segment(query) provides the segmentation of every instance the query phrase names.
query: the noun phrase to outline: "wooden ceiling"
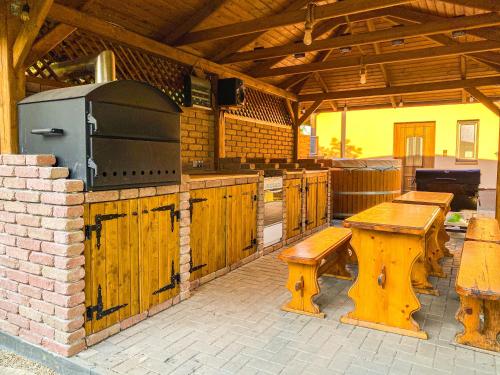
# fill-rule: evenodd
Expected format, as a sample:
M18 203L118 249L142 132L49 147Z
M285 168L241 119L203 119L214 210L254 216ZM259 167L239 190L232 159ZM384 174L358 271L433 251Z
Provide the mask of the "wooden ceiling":
M86 27L89 22L83 16L105 21L116 29L123 28L150 39L173 47L200 58L198 65L204 68L220 67L220 71L240 72L251 81L253 86L262 81L268 84L258 88L265 89L275 85L279 89L272 92L281 96L286 89L292 99L298 98L302 106L322 111L341 108L378 107L438 103L467 102L477 99L495 110L495 102L500 96L500 0L424 0L412 1L372 0L316 1L314 9L316 20L313 31L314 42L308 47L303 42L305 14L309 0L254 0L250 1L228 0L185 0L181 1L161 0L57 0L48 17L56 24L61 21L71 26L64 26L67 37L77 27ZM95 31L112 39L122 38L109 28L94 27ZM33 48L34 53L44 53L55 46L44 44L38 41ZM364 84L359 83L361 66L366 66L368 81ZM64 6L79 13L61 13ZM350 51L341 52L341 47L350 47ZM217 64L203 66L204 61ZM294 52L305 55L294 57Z

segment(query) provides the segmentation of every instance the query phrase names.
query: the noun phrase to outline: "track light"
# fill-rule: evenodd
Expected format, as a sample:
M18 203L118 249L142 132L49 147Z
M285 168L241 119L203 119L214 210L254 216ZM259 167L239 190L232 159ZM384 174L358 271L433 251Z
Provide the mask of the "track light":
M304 34L303 43L308 46L312 44L312 33L314 25L314 11L315 3L310 1L307 7L306 20L304 26L304 30L305 28Z

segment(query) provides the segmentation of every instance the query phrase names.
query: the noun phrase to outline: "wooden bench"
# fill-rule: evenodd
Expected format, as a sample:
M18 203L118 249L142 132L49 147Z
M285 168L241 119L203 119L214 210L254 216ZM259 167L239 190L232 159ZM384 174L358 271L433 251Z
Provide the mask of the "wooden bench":
M499 224L497 220L492 218L481 218L473 217L469 222L465 238L466 241L476 241L491 242L495 243L500 244L500 229Z
M351 277L345 268L345 264L349 256L348 253L349 241L351 237L351 230L344 228L338 228L330 227L315 234L303 241L285 250L279 255L279 259L287 262L289 270L289 274L287 286L292 295L291 300L282 306L282 310L324 318L324 315L313 301L313 297L317 295L320 290L317 278L323 274L330 275L339 276L343 278Z
M464 331L456 335L456 342L462 344L469 345L487 350L500 351L500 344L498 340L500 332L500 245L492 242L466 241L464 244L460 266L456 282L456 290L460 297L460 307L455 318L464 325Z

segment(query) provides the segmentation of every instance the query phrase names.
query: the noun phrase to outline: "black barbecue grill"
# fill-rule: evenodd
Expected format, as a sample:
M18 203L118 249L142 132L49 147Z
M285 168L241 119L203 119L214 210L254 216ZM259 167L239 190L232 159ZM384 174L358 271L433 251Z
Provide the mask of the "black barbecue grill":
M173 184L180 184L181 172L180 145L180 107L171 99L161 91L147 84L134 81L114 81L104 83L92 84L47 91L30 96L19 103L20 151L25 154L55 154L58 164L69 168L71 178L84 180L86 190L103 190L119 188Z
M451 204L452 211L459 211L463 209L477 210L478 195L480 180L480 169L455 170L419 169L416 169L416 183L418 191L449 192L455 194Z

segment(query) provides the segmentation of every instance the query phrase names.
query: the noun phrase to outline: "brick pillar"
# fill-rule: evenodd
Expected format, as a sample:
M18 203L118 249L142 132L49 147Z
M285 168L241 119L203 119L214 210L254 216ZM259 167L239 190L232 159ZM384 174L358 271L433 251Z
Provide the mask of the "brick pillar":
M189 207L190 192L189 187L189 176L184 174L182 178L183 180L180 189L179 198L180 196L180 277L181 281L180 288L180 299L181 301L190 297L190 268L191 264L190 249L190 227L191 223Z
M82 180L67 180L69 173L67 168L55 167L55 157L51 155L13 155L3 154L0 158L0 329L6 332L65 356L73 355L85 348L84 311L84 261L83 204L84 200Z
M257 186L257 231L256 235L257 241L257 256L259 257L263 255L264 247L264 198L265 200L264 193L264 172L260 170L259 174Z

